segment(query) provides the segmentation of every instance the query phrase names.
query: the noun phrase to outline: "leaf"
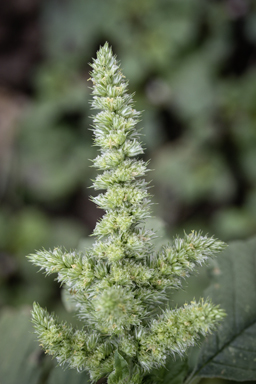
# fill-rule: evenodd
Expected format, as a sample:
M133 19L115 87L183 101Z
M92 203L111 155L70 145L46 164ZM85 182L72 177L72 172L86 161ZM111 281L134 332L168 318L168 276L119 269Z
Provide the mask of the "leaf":
M57 367L52 370L49 378L47 382L47 384L83 384L90 383L89 377L87 373L83 372L82 373L75 371L77 370L69 369L65 370L61 367Z
M26 309L21 311L11 310L6 310L1 314L0 321L0 380L1 384L38 384L43 370L43 365L41 359L40 360L41 351L37 344L30 319L30 311Z
M171 355L166 362L166 363L165 367L153 370L150 374L146 379L146 383L169 384L181 384L183 383L187 373L188 369L187 359L178 357L175 360Z
M108 384L116 384L120 382L122 379L124 383L126 378L127 384L129 381L129 368L128 363L116 350L115 354L114 363L114 370L109 376L108 380Z
M239 381L247 381L256 380L256 277L256 237L246 242L241 241L232 243L223 254L219 257L217 265L213 270L214 279L212 284L206 293L227 312L227 316L218 328L217 332L206 339L202 345L197 364L193 377L217 377Z

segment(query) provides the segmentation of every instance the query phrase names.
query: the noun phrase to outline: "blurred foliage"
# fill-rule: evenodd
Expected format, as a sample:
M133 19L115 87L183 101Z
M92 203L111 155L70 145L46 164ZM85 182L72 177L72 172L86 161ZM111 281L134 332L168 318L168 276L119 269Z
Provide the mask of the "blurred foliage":
M130 90L135 90L138 109L143 109L144 139L147 150L146 157L152 159L151 166L157 171L150 175L154 181L156 198L161 204L156 211L171 227L172 232L188 228L204 229L226 240L245 237L255 233L256 225L254 203L256 190L255 159L256 134L255 123L256 94L254 85L256 74L255 66L256 54L256 5L251 1L221 1L179 0L158 2L154 0L122 2L118 0L92 2L79 0L75 2L67 1L60 7L58 1L48 2L43 11L45 38L44 46L48 61L37 71L36 80L38 94L62 115L70 114L70 105L62 110L56 99L65 99L67 94L74 99L72 106L81 117L90 115L87 105L88 90L85 80L88 76L88 62L100 43L109 40L123 63L123 69L130 82ZM80 180L88 173L87 164L84 160L85 169L81 169ZM73 170L73 175L68 178L74 187L76 174ZM65 142L65 131L62 126L62 141ZM84 137L89 148L90 142L86 133ZM84 88L79 100L79 87ZM52 169L58 161L51 161ZM50 185L58 184L56 178ZM78 165L73 168L79 174ZM62 156L56 152L56 159ZM71 147L75 152L75 142Z
M151 171L149 178L153 180L154 210L167 224L168 237L193 229L214 234L222 240L244 239L256 233L256 3L252 0L139 0L61 0L25 0L4 2L0 6L4 26L0 36L0 86L0 138L0 307L30 304L35 299L51 308L57 305L60 296L54 281L44 279L25 259L25 255L37 249L62 245L69 248L88 245L87 240L81 241L90 233L101 214L88 199L91 192L88 188L95 173L89 160L96 156L96 148L91 147L90 117L91 113L88 103L90 97L89 64L100 44L108 40L122 62L123 70L130 82L130 91L136 91L136 108L144 111L141 124L146 151L145 158L150 160ZM202 270L201 278L192 280L189 295L200 293L208 283L207 270ZM12 38L19 35L15 44Z

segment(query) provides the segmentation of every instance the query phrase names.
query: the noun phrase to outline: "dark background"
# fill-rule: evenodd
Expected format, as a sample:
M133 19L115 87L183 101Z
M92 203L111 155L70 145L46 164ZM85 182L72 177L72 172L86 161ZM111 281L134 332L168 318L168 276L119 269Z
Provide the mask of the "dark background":
M0 277L0 310L28 305L37 300L51 309L61 307L59 290L52 277L45 279L24 257L36 249L47 248L61 245L70 248L86 245L88 237L101 213L88 198L93 191L88 189L95 174L89 159L96 157L97 149L91 146L92 142L89 101L90 97L89 63L100 46L109 41L122 64L123 71L130 83L130 91L135 92L136 108L144 111L140 125L143 129L146 160L150 159L153 201L157 203L154 207L154 215L163 219L169 237L194 229L225 240L244 239L256 234L256 1L242 0L128 0L9 0L0 2Z

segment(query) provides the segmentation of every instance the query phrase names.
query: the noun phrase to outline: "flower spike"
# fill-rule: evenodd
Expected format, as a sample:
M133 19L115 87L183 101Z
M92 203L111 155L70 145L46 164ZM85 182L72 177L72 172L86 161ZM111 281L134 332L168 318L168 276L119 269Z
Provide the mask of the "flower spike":
M99 111L93 119L94 144L99 147L100 153L92 163L100 172L93 183L94 190L101 190L98 196L90 198L106 212L96 225L93 234L96 238L92 248L83 252L69 252L58 247L52 251L41 250L29 256L30 260L47 274L57 273L57 280L65 286L83 324L82 329L74 329L66 323L61 323L38 304L34 304L32 315L36 332L42 346L48 354L55 356L60 365L65 364L80 371L87 370L93 382L107 376L109 384L126 383L141 384L144 376L154 369L164 365L166 356L175 354L184 355L188 347L196 343L200 335L205 335L216 327L217 323L223 318L224 312L208 300L190 303L175 309L166 308L167 290L180 288L183 279L191 274L195 268L223 249L226 245L219 240L194 232L163 247L157 253L153 248L153 240L156 236L154 232L145 228L144 222L150 216L151 204L148 188L148 183L144 178L148 171L147 163L136 157L143 152L137 125L141 114L133 108L133 95L128 94L128 83L121 71L119 63L113 53L107 42L98 52L92 64L91 80L93 84L92 93L92 108ZM156 310L159 306L163 310L159 316Z

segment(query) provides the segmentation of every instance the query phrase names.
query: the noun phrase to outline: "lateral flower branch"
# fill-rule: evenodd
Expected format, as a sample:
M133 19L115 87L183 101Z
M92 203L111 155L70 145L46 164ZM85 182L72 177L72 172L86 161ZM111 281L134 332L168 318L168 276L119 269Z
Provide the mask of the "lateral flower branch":
M47 274L57 273L57 281L66 286L75 305L82 324L82 329L75 329L66 323L59 322L54 315L50 314L35 303L32 312L34 326L41 344L47 353L56 357L60 365L67 365L80 371L87 370L93 383L106 376L109 384L126 383L141 384L144 376L149 374L151 370L163 366L168 355L184 355L188 347L193 346L201 335L205 335L215 328L217 322L223 318L224 312L208 300L190 303L175 309L168 309L167 290L180 288L184 277L188 277L198 265L202 264L210 257L224 249L224 243L211 237L204 236L200 233L193 232L183 238L177 238L158 252L153 249L153 240L156 236L154 232L146 229L143 223L150 215L151 202L147 183L143 178L148 170L145 161L135 158L144 152L140 142L140 135L136 127L141 114L133 108L133 96L127 93L128 83L120 69L120 65L107 42L97 53L97 57L92 64L91 78L93 85L93 95L92 108L100 111L93 119L94 144L100 148L100 154L94 160L94 166L102 172L94 179L93 189L106 191L91 199L106 212L95 228L93 234L97 238L92 248L83 252L69 252L58 247L51 251L43 250L29 256L30 260Z

